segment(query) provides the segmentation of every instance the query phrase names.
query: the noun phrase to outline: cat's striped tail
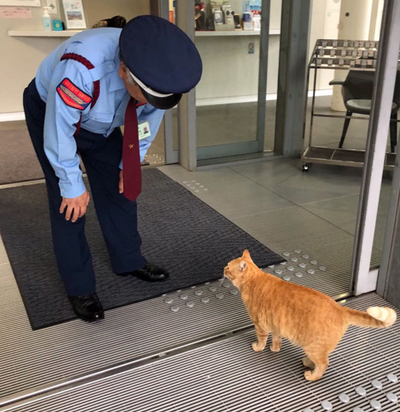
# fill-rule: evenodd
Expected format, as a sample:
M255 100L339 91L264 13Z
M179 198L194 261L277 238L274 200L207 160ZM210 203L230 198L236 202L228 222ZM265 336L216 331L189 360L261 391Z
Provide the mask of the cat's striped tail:
M396 312L392 309L387 307L371 307L367 309L367 312L364 312L345 307L342 308L347 312L348 320L348 324L363 327L380 328L384 328L392 326L396 320L397 316Z

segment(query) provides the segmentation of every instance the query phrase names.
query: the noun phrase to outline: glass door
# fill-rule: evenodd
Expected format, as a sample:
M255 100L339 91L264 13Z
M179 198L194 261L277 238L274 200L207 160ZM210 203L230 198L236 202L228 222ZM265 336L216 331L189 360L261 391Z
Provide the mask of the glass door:
M201 3L195 1L195 42L203 61L204 70L202 79L196 90L196 119L197 159L202 160L249 154L255 154L264 152L265 108L265 103L268 42L268 35L264 38L265 31L269 32L269 10L262 10L262 1L247 1L231 0L227 1ZM263 47L264 57L260 62L260 47ZM279 48L279 36L275 36L275 42ZM264 76L260 76L260 66ZM269 5L269 1L264 3ZM260 96L262 101L260 106Z

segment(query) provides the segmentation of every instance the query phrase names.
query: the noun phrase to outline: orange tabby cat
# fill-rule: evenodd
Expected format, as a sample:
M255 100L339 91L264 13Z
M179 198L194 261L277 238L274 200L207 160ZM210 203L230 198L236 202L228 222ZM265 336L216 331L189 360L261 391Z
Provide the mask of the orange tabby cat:
M270 274L266 274L254 264L248 251L245 250L242 257L231 261L224 270L224 275L240 290L243 301L254 324L258 340L252 346L255 352L262 351L265 347L268 335L272 333L271 351L276 352L280 350L282 337L289 339L293 344L302 347L307 356L303 360L303 365L313 370L306 371L304 375L307 380L316 381L322 377L329 364L328 358L330 354L336 347L345 333L349 325L355 325L363 327L382 328L391 326L396 321L396 313L393 309L380 307L369 307L366 313L342 306L326 295L308 288L284 281Z

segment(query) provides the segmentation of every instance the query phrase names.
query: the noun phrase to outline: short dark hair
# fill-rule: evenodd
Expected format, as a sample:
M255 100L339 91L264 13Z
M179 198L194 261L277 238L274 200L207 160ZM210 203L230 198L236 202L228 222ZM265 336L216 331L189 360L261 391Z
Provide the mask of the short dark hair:
M122 28L126 25L127 22L125 18L122 16L117 15L109 19L107 19L103 20L107 22L107 27Z
M127 21L126 20L123 16L118 16L118 15L108 19L102 19L92 26L92 28L102 28L106 27L113 28L122 28L126 25Z

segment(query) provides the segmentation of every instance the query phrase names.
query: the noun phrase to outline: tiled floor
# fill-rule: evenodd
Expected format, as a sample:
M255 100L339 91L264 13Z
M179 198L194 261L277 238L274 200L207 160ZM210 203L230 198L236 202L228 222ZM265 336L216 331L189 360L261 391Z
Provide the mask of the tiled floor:
M360 169L344 168L321 165L316 165L307 173L300 172L300 160L272 159L249 164L188 172L178 166L165 166L160 169L175 180L190 190L197 196L263 243L278 253L289 252L299 249L327 267L323 282L330 284L332 294L341 294L349 291L352 253L362 173ZM373 255L371 265L378 265L380 261L390 191L391 177L386 175L383 182Z
M202 147L256 140L256 125L257 103L252 103L221 105L197 108L196 114L197 118L197 146ZM334 148L338 145L343 127L344 119L340 118L326 118L314 117L312 145ZM365 150L368 121L359 119L352 119L348 131L343 148L350 148L360 150ZM274 132L275 128L276 100L267 101L266 116L266 133L264 139L264 151L274 151ZM343 116L343 112L333 112L330 108L331 96L316 97L316 113ZM149 151L149 161L152 162L154 155L164 156L163 136L159 133ZM177 150L178 144L177 110L173 110L173 125L174 147ZM311 98L309 98L307 123L306 122L305 144L308 145L311 104Z

